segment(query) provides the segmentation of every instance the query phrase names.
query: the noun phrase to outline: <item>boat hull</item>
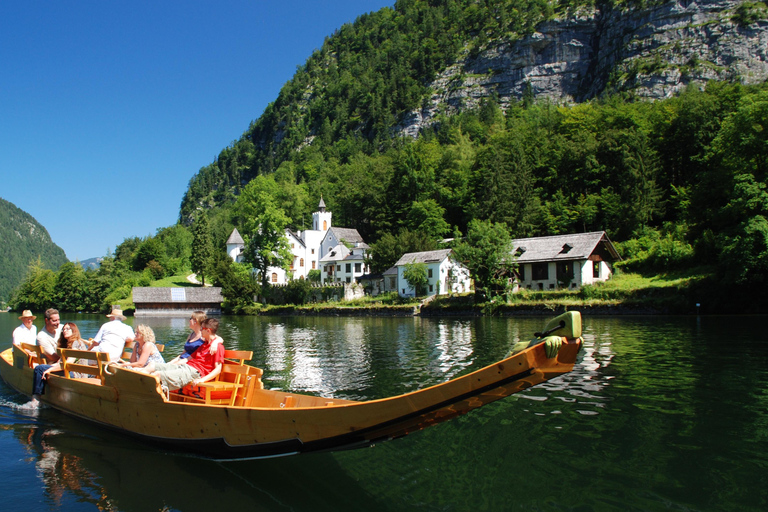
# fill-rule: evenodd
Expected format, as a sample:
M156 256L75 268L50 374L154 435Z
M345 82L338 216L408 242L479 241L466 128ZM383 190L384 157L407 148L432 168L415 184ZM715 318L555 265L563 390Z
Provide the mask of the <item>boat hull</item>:
M547 358L543 343L474 372L435 386L394 397L362 402L341 401L259 389L247 406L211 405L170 401L164 397L156 377L118 368L105 377L103 384L89 380L69 379L54 375L50 376L41 400L48 405L68 414L151 441L218 460L257 458L360 447L400 437L466 413L472 410L571 371L582 343L579 338L565 341L555 358ZM0 354L0 375L9 386L26 395L31 395L33 370L26 365L25 355L13 347ZM295 397L294 405L286 406L285 396Z

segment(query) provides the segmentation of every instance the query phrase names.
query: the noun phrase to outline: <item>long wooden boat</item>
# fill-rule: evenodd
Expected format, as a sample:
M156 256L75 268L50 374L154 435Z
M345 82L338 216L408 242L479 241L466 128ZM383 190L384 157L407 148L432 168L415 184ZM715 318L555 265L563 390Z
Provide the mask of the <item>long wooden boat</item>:
M370 401L353 401L327 398L263 389L260 369L242 364L238 373L244 377L244 382L235 386L234 398L219 403L172 393L164 393L157 377L105 364L96 377L78 378L50 374L41 401L65 413L126 433L184 451L219 460L271 457L301 453L361 447L403 436L449 419L571 371L581 345L581 318L577 312L569 312L550 321L550 337L541 336L531 341L530 346L484 368L437 385L398 396ZM8 385L23 394L31 395L33 372L28 354L14 346L0 353L0 375Z

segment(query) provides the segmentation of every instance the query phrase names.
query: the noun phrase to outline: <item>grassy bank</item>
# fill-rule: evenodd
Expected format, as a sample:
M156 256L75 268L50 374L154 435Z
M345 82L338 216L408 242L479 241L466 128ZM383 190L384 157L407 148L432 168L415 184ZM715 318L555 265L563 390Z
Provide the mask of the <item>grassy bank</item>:
M400 316L419 314L426 316L545 314L549 314L566 309L577 310L591 314L674 314L763 313L764 293L759 297L737 288L724 286L714 277L711 268L699 268L656 274L618 272L609 281L573 290L540 291L524 290L508 295L507 300L499 299L478 303L473 293L437 297L428 301L401 298L394 292L373 297L368 296L351 301L278 306L255 303L241 313L251 315ZM179 287L196 286L188 281L185 274L153 282L152 287ZM126 312L134 309L131 296L122 305Z

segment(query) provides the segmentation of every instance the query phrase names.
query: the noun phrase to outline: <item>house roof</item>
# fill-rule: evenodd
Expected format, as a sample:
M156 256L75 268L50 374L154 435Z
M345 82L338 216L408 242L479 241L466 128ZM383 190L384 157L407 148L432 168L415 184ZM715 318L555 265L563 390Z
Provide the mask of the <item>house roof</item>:
M286 233L288 234L303 247L307 247L304 241L302 240L298 234L290 229L286 229Z
M332 227L327 231L333 234L338 241L344 240L349 243L353 243L364 242L362 237L357 230L358 229L348 228Z
M134 304L141 303L176 303L180 304L187 303L221 303L223 299L220 287L185 287L181 288L161 287L133 287L133 300Z
M524 263L560 261L587 260L601 244L612 257L617 260L621 259L607 235L604 231L519 239L512 240L512 254L516 256L518 263Z
M226 244L244 244L244 240L243 239L236 228L232 230L232 232L228 239L227 238Z
M398 273L396 265L386 270L383 274L384 276L391 275L395 275L395 277Z
M438 263L443 261L451 254L451 249L444 249L439 250L404 254L397 262L395 266L401 266L414 263Z
M344 244L339 244L334 247L324 256L320 260L321 263L336 262L344 260L348 256L350 255L350 251Z

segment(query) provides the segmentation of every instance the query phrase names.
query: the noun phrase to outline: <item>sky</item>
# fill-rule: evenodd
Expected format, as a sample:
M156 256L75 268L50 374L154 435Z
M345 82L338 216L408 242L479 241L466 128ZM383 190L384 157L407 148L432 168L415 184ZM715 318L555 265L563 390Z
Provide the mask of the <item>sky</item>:
M394 0L335 0L331 1L269 0L131 0L57 1L3 0L0 4L0 196L31 215L48 230L54 243L61 247L72 262L106 255L128 237L145 237L177 222L180 204L190 180L199 169L213 162L221 150L239 139L301 65L334 31L362 14L394 6Z

